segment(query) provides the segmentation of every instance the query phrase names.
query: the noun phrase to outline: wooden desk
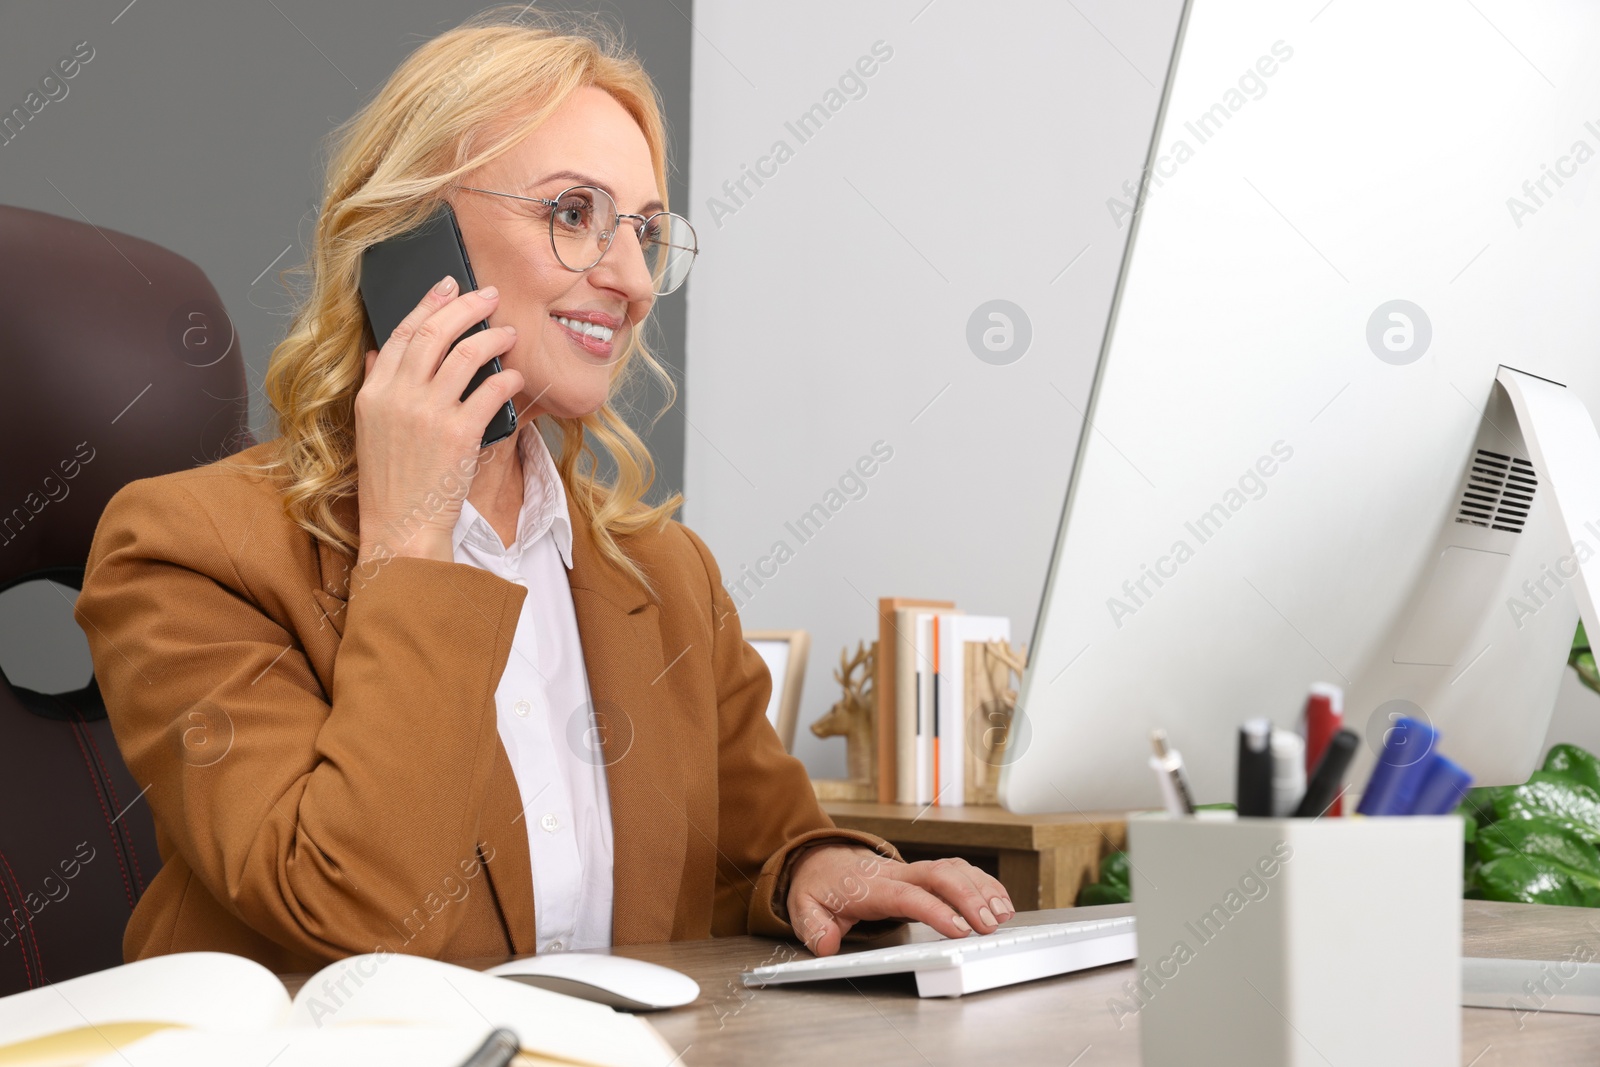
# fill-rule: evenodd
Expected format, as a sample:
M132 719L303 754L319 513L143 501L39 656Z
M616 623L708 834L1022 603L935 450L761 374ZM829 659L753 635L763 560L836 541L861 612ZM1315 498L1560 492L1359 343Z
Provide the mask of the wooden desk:
M1123 814L1090 813L1017 815L996 806L928 807L860 802L826 801L821 805L838 826L873 833L896 845L908 861L953 855L961 857L995 875L1005 885L1019 912L1074 906L1080 887L1098 879L1101 857L1125 847L1126 829Z
M701 997L693 1005L649 1017L687 1067L759 1063L774 1066L869 1062L876 1067L1003 1063L1098 1067L1139 1067L1137 1018L1124 1018L1121 1030L1106 1004L1135 973L1131 962L951 999L918 999L913 979L904 975L756 989L744 988L738 974L760 964L785 960L803 949L768 939L743 936L712 940L626 947L616 953L663 964L687 973L701 984ZM1511 1011L1463 1007L1462 1064L1474 1067L1537 1064L1546 1067L1593 1064L1600 1041L1600 1016L1545 1013L1521 1019ZM1581 944L1600 949L1600 911L1467 900L1464 904L1464 953L1476 956L1566 958ZM1128 914L1130 905L1018 914L1008 926ZM937 937L927 927L916 924L864 947ZM292 994L305 977L284 978ZM484 968L502 960L470 961Z

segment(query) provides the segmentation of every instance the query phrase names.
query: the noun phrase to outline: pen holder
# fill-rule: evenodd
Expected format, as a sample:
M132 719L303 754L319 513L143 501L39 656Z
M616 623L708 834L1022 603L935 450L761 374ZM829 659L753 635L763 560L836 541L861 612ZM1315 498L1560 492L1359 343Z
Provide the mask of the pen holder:
M1462 826L1459 817L1285 819L1245 818L1221 811L1192 817L1137 815L1129 821L1129 853L1138 947L1137 971L1109 1006L1120 1024L1137 1017L1144 1067L1386 1065L1460 1065Z

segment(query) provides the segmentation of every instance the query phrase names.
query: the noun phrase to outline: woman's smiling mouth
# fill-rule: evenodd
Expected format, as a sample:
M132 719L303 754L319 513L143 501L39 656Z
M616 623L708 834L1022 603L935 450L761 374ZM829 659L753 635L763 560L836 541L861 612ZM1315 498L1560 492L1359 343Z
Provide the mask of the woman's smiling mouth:
M587 353L602 357L610 357L613 349L612 342L616 332L625 320L596 312L579 312L575 313L551 313L550 318L555 322L572 344Z

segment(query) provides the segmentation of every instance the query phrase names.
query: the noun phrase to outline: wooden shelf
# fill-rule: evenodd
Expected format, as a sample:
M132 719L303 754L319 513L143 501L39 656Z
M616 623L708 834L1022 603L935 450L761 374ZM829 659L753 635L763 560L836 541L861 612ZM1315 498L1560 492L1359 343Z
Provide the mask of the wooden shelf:
M993 873L1005 885L1018 911L1073 906L1081 886L1098 879L1101 858L1126 846L1125 813L1085 813L1017 815L997 806L928 807L849 801L823 801L822 806L838 826L873 833L893 843L908 860L958 856Z

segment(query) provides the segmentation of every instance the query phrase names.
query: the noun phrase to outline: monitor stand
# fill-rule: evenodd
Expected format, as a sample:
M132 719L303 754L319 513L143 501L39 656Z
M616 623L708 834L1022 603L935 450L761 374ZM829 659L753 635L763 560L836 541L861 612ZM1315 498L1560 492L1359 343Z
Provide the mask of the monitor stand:
M1489 785L1516 784L1474 768L1506 768L1519 784L1543 755L1544 740L1579 617L1591 635L1600 635L1595 593L1600 590L1600 436L1583 402L1572 390L1542 378L1502 365L1488 397L1460 480L1405 609L1353 672L1346 707L1347 725L1365 737L1351 781L1362 782L1395 719L1409 715L1437 726L1443 751Z
M1564 554L1574 560L1577 572L1570 582L1585 629L1592 637L1600 636L1600 619L1596 612L1596 592L1600 590L1600 434L1581 399L1562 385L1502 365L1496 379L1509 396L1532 461L1549 491Z

